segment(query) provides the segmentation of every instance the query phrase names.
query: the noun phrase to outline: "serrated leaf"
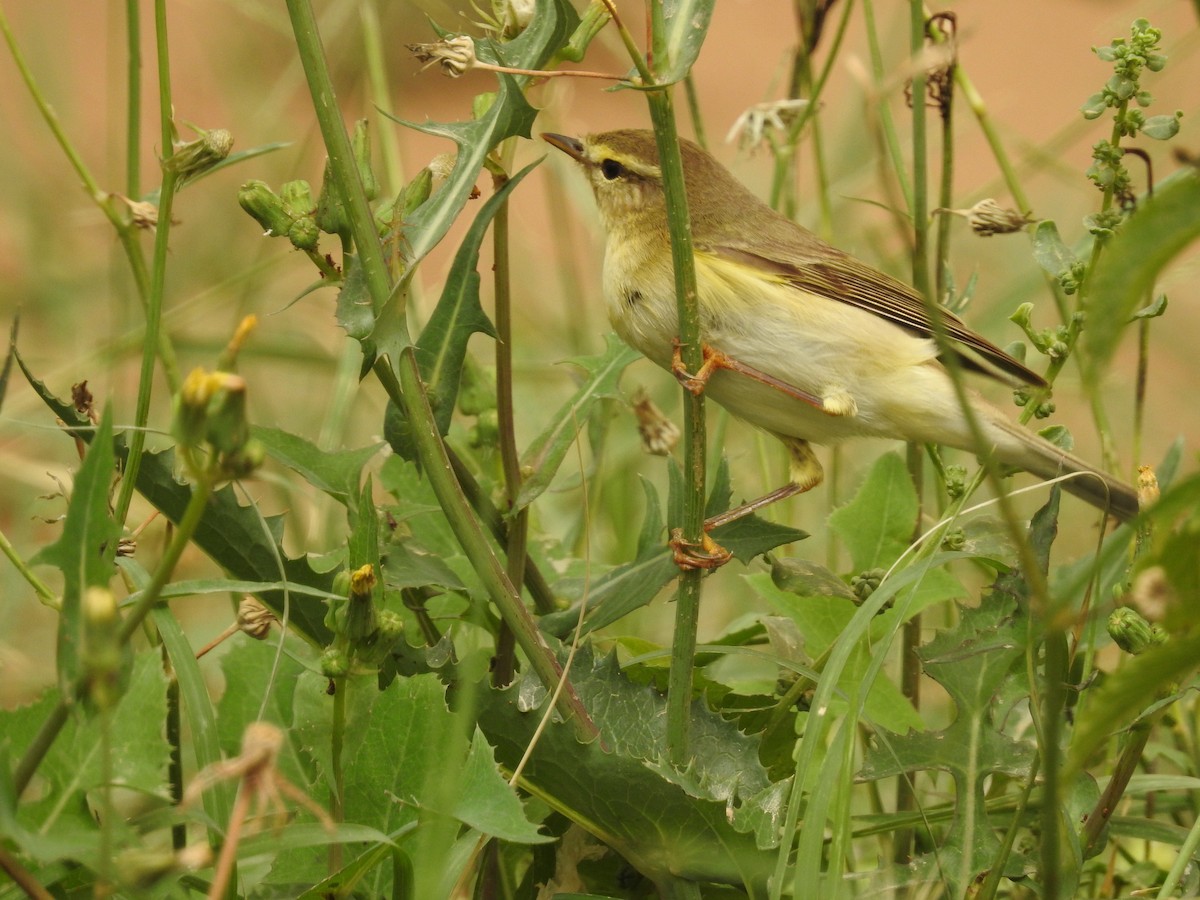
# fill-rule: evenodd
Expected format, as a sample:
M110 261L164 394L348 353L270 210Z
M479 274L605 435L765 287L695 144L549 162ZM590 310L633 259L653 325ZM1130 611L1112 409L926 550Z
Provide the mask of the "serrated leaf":
M993 699L1015 663L1023 657L1027 625L1018 617L1016 603L993 598L976 609L962 609L960 622L954 629L942 632L919 651L926 674L940 683L955 702L955 721L943 731L884 736L869 753L859 777L872 780L925 769L949 771L955 782L955 820L937 854L955 893L961 893L974 877L993 863L1000 845L984 807L984 782L996 772L1018 777L1026 774L1033 757L1032 746L1017 743L1000 731L994 717Z
M850 554L855 569L861 572L891 565L911 542L920 504L903 459L896 453L889 453L879 458L853 498L829 516L829 525L842 540Z
M306 439L279 429L254 425L252 435L261 442L269 456L301 475L309 484L326 493L344 505L357 492L363 469L367 462L379 452L382 444L376 444L352 450L334 451L322 450Z
M489 225L511 192L538 163L540 158L513 176L482 206L461 243L448 273L440 299L416 344L416 355L431 407L441 434L445 435L450 425L469 339L475 332L496 338L494 326L483 311L479 298L480 276L478 270L479 251Z
M136 785L148 808L170 804L166 776L169 748L163 735L167 682L157 653L147 652L136 657L126 691L108 717L71 715L38 767L39 792L18 807L16 838L25 853L44 863L61 859L74 860L96 868L100 861L99 827L89 808L88 794L108 784ZM0 712L0 731L15 758L26 751L59 698L54 690L29 707ZM101 738L101 728L108 728L107 742ZM111 827L124 829L121 817ZM106 745L109 759L103 760Z
M476 41L478 57L485 61L510 67L538 70L553 58L579 25L579 16L566 0L537 0L534 12L529 24L517 37L508 42Z
M1094 381L1099 378L1109 362L1133 313L1151 290L1160 272L1187 246L1200 238L1200 170L1190 167L1181 170L1159 184L1152 196L1145 199L1101 255L1094 272L1089 274L1089 283L1093 286L1088 308L1088 322L1082 338L1090 360L1085 373Z
M586 379L575 394L555 413L546 429L532 442L525 452L521 461L523 470L530 473L523 481L513 509L518 510L527 506L548 488L565 456L576 438L577 433L587 420L599 400L617 395L619 379L627 366L641 356L610 333L606 338L606 351L600 356L576 358L570 361L585 371Z
M728 551L740 562L747 565L755 558L783 545L806 539L810 535L805 531L769 521L752 513L712 530L710 535L715 542Z
M115 469L112 435L112 416L110 408L106 408L98 428L75 478L62 531L57 541L45 547L30 560L32 564L55 565L63 574L62 604L58 626L57 658L59 682L64 691L69 691L82 673L81 654L87 628L82 607L83 594L90 587L106 587L113 574L113 567L120 530L110 513L109 496Z
M593 664L587 651L580 650L571 675L578 691L603 736L603 743L579 744L568 726L553 721L539 739L520 781L523 787L615 849L644 875L658 883L668 877L748 886L761 891L775 861L771 849L777 841L785 785L771 783L757 758L757 743L698 703L692 706L692 745L696 758L685 773L666 765L665 700L656 691L629 683L611 659ZM546 697L540 686L517 684L503 691L482 690L480 723L489 739L497 742L497 758L510 767L520 758L542 714L529 696Z
M376 316L361 264L356 254L346 254L344 260L344 275L338 293L335 308L335 317L338 324L346 331L347 335L361 343L369 337L374 329Z
M403 221L403 244L407 268L411 270L444 236L468 200L487 155L502 140L514 136L528 137L537 112L526 100L517 81L510 75L502 74L498 76L499 88L494 101L485 113L476 120L456 123L417 123L396 119L399 123L433 136L449 138L458 146L458 152L453 171L436 193Z

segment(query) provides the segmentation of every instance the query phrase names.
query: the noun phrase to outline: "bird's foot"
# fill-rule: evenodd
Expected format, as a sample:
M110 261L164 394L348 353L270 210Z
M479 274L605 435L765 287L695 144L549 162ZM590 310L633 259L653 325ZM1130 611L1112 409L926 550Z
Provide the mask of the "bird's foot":
M726 564L733 557L730 552L716 543L708 534L706 529L699 542L690 542L683 539L682 529L673 529L668 544L671 548L675 564L683 570L713 570Z

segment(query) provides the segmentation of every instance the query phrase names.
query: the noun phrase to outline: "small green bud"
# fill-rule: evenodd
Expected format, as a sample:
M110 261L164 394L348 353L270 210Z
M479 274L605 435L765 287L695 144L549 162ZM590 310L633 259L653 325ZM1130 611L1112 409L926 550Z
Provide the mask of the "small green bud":
M959 499L964 495L966 488L966 481L967 471L966 466L955 464L945 466L945 488L950 499Z
M319 245L320 231L314 218L309 216L295 220L286 233L291 244L298 249L311 251L315 251Z
M1150 623L1131 607L1119 607L1110 614L1107 623L1107 629L1110 636L1121 649L1132 655L1138 655L1166 641L1166 634L1161 628Z
M349 661L344 651L334 647L327 647L323 652L320 659L320 669L323 676L330 679L342 678L349 672Z
M497 409L482 411L478 416L474 425L468 431L468 443L472 448L495 447L499 434L499 419Z
M873 568L852 577L851 582L851 588L860 602L865 601L879 586L886 572L881 568Z
M243 445L234 450L221 454L220 461L220 473L222 478L231 479L238 479L245 478L261 467L265 460L266 452L264 445L256 438L250 437Z
M953 552L962 550L966 545L966 536L963 528L953 528L946 532L941 543L942 549Z
M1056 404L1052 401L1046 401L1037 405L1034 414L1035 418L1042 419L1050 417L1056 410Z
M299 218L313 215L317 209L312 197L311 186L307 180L298 179L284 183L281 189L281 197L288 212L295 218Z
M458 408L465 415L471 416L478 415L486 410L495 410L497 405L496 394L496 377L494 367L484 367L468 356L462 372L461 386L458 398Z
M275 194L266 183L258 180L253 180L246 183L239 189L238 196L239 205L260 224L268 235L273 236L286 235L294 220L293 215L289 212L283 199Z
M117 638L120 621L116 599L110 590L104 587L92 586L85 590L82 599L82 615L84 634L81 658L84 681L87 686L86 696L99 710L111 709L120 700L123 659L122 645Z
M399 614L391 610L381 610L378 615L378 628L373 639L368 647L360 651L357 660L359 664L372 668L378 668L384 661L401 639L403 635L403 620Z
M413 212L430 197L432 190L433 173L431 168L427 166L420 171L405 187L402 192L403 201L401 207L403 213L406 217Z

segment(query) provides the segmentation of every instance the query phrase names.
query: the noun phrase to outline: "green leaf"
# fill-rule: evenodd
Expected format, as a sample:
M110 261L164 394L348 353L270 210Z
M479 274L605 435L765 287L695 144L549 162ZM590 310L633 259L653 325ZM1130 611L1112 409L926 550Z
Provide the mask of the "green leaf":
M338 292L335 310L336 321L347 333L350 337L362 343L367 342L375 327L376 315L361 264L356 254L346 254L344 258L344 275Z
M852 500L833 512L829 518L829 525L842 540L851 556L855 569L861 572L875 568L886 567L895 561L911 542L917 519L919 503L904 461L896 452L881 456Z
M1107 366L1132 315L1150 292L1161 271L1190 244L1200 237L1200 169L1185 168L1159 184L1152 196L1145 199L1106 248L1089 279L1092 289L1083 341L1088 353L1087 376L1096 381Z
M1152 303L1134 312L1131 317L1133 319L1148 319L1160 317L1165 314L1168 304L1168 297L1164 294L1159 294Z
M68 858L95 867L100 854L99 827L93 817L96 791L106 785L119 784L137 788L142 811L170 804L165 774L170 751L162 733L166 712L166 678L157 652L143 652L134 661L127 689L109 715L71 715L38 768L39 790L18 807L18 823L27 840L22 850L42 862ZM25 752L59 698L54 690L31 706L0 714L0 731L15 758ZM120 816L114 827L122 827Z
M716 0L668 0L664 5L665 37L665 58L656 59L655 76L660 84L672 84L685 78L698 57L710 23Z
M398 119L396 121L432 136L449 138L458 146L458 152L453 171L436 193L404 221L402 246L405 250L405 261L409 270L425 256L444 236L470 197L487 154L504 139L514 136L529 137L537 112L524 97L519 83L511 76L502 74L498 76L499 88L493 103L483 115L471 122L419 124Z
M1144 136L1157 140L1167 140L1177 135L1179 131L1179 114L1172 115L1158 115L1147 117L1140 130Z
M514 512L529 505L548 488L565 456L599 400L617 396L619 379L627 366L640 357L639 353L621 342L611 334L606 337L606 350L602 356L577 358L571 361L585 370L587 378L574 396L555 413L549 425L528 447L521 461L523 470L530 473L524 480L514 506Z
M556 55L579 25L579 16L566 0L537 0L533 16L527 28L510 42L476 41L477 56L484 61L512 68L540 69Z
M632 684L617 668L612 658L594 664L586 647L575 658L571 677L602 735L602 742L579 745L569 727L553 719L540 737L522 775L522 786L610 846L656 884L670 878L748 886L762 892L775 856L766 850L776 845L786 783L772 784L758 759L756 742L698 702L692 705L691 732L695 757L686 772L676 771L666 763L665 700L654 690ZM546 692L533 682L523 681L503 691L481 689L481 728L497 746L497 757L510 768L522 756L542 715Z
M773 561L771 567L771 580L781 590L807 597L838 597L852 601L856 599L854 593L842 578L823 566L808 560L796 558L780 558Z
M936 857L955 895L961 895L978 873L987 869L996 858L1000 843L986 814L983 783L996 772L1016 777L1027 775L1033 755L1030 745L1017 743L998 730L993 700L1015 664L1023 657L1027 627L1013 600L994 596L976 608L961 608L959 625L941 633L918 651L925 673L942 685L955 703L955 716L952 724L942 731L884 735L869 753L859 777L874 780L925 769L948 771L955 781L955 819ZM1020 874L1020 861L1010 857L1006 872Z
M271 457L299 474L311 485L326 493L344 505L357 493L364 467L379 451L382 444L377 443L353 450L333 451L322 450L306 439L276 428L253 426L252 433L262 444Z
M112 437L112 409L106 408L92 442L75 479L61 535L57 541L44 548L31 559L31 564L47 564L56 566L63 572L63 590L58 632L58 674L63 690L68 692L82 674L81 655L87 626L82 607L84 592L91 587L106 587L113 574L113 566L120 530L110 514L109 498L115 467Z
M1042 220L1036 224L1033 235L1033 258L1048 275L1057 278L1078 261L1074 253L1063 241L1059 234L1056 224L1051 220Z
M489 225L511 192L541 159L527 166L509 179L482 206L461 243L450 268L440 299L416 344L416 354L431 406L441 435L448 431L457 395L469 338L476 332L496 338L495 329L483 310L479 298L480 276L478 270L479 251Z

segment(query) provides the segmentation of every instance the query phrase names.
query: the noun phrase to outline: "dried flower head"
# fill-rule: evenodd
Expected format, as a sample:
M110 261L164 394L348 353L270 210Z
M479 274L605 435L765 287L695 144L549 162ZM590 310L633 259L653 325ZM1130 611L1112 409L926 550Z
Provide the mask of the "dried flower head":
M987 198L966 209L953 209L941 208L935 209L933 213L952 214L964 217L975 233L984 236L1017 232L1033 221L1027 214L1002 207L993 199Z
M726 143L737 143L741 147L753 150L759 146L765 138L768 127L780 132L785 131L792 116L808 105L810 101L803 99L784 99L755 104L744 111L735 121L726 137Z
M243 597L239 604L237 618L238 627L244 633L257 640L263 640L268 637L271 627L277 621L274 615L263 603L253 596L248 595Z
M1159 484L1153 466L1139 466L1136 486L1138 494L1139 507L1144 510L1158 500L1160 493Z
M680 430L642 390L633 398L633 410L636 416L643 449L648 453L661 456L668 456L679 441Z
M421 63L425 63L427 67L434 64L439 64L447 76L458 78L476 66L477 62L474 41L467 35L459 35L452 38L430 43L416 43L407 45Z

